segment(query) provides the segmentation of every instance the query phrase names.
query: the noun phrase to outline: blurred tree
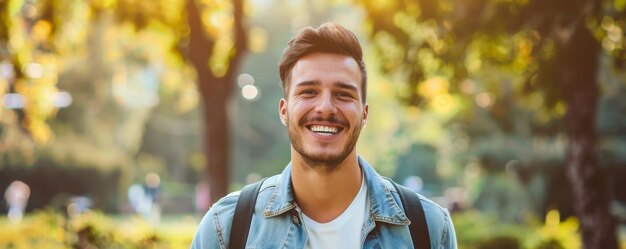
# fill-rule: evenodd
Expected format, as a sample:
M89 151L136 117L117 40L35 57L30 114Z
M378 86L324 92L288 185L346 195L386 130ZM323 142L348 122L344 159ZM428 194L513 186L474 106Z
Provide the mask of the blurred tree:
M41 175L47 182L38 182L39 186L54 185L42 191L48 194L34 201L41 207L55 203L40 203L65 194L59 193L86 194L98 200L103 192L109 196L123 193L115 191L128 185L139 168L162 173L163 163L153 156L138 153L146 121L153 107L159 103L158 93L160 85L171 85L169 78L179 78L181 82L189 81L192 89L195 85L191 80L185 80L185 73L171 58L172 35L163 32L153 25L149 29L139 32L128 22L119 22L110 6L106 8L99 6L99 2L67 1L7 1L8 10L0 8L11 20L3 25L9 26L10 35L4 40L6 47L0 47L6 57L2 57L3 72L0 81L6 80L9 93L3 97L20 95L25 108L7 109L0 107L0 170L11 172L28 172L16 177L38 178L44 168L51 168L61 172L82 172L77 177L81 179L92 179L88 172L99 174L116 173L111 185L104 188L101 184L96 187L107 191L93 192L93 188L76 188L78 183L64 182L60 185L57 178ZM41 107L51 111L48 116L34 115L42 123L41 130L49 133L39 132L26 125L34 111L30 107ZM51 99L61 88L73 103L57 111L59 99ZM37 35L36 28L28 29L26 17L47 28L46 36ZM38 71L28 67L42 68L44 74L34 78L27 75L26 71ZM98 203L98 208L119 208L109 202L105 206ZM14 63L16 57L23 62L24 66ZM47 84L42 83L41 78L50 78ZM40 56L47 56L47 60L39 61ZM18 168L32 165L31 170ZM26 48L22 48L27 44L36 44ZM179 83L177 91L185 85ZM38 89L25 91L19 89Z
M231 97L237 74L247 47L247 33L244 23L243 0L232 0L232 20L228 20L232 26L228 36L224 37L224 33L207 34L197 6L195 0L186 0L188 24L190 30L189 41L189 48L186 58L192 63L197 73L198 89L202 98L201 102L206 135L205 139L206 145L206 159L208 180L211 190L211 204L226 195L228 190L229 168L229 141L229 116L227 112L227 105ZM214 58L226 62L211 63ZM215 27L219 33L221 28Z
M9 93L14 94L2 96L3 107L0 111L0 117L4 124L0 131L0 144L8 144L10 139L4 135L6 131L11 131L10 127L15 124L23 130L29 131L33 140L44 144L50 139L51 133L45 122L50 117L56 112L53 102L57 92L56 86L59 63L52 50L52 36L55 31L50 21L49 12L38 13L38 8L44 4L31 1L27 2L21 1L1 1L0 6L0 94ZM8 111L4 105L14 109Z
M211 186L211 196L214 201L226 194L229 175L229 131L227 107L238 69L248 45L244 24L243 1L162 1L148 2L128 0L110 1L91 1L85 4L77 3L74 7L67 1L49 0L43 1L13 0L0 2L0 69L0 93L19 93L21 98L16 100L25 107L7 111L0 108L4 125L1 132L12 123L24 128L38 144L45 144L50 140L52 133L45 121L55 115L57 110L53 100L58 89L57 85L59 72L62 68L62 59L83 49L86 41L85 29L94 28L85 23L98 22L103 17L113 13L119 26L131 24L137 33L152 30L166 35L164 40L154 40L171 46L170 55L166 55L169 64L188 64L194 68L203 116L203 121L206 134L202 140L206 143L205 157L206 169L205 177ZM115 76L112 80L113 95L123 94L129 89L119 89ZM96 61L107 60L117 55L116 51L96 57ZM140 65L153 63L155 58L140 56L139 60L147 59L150 63L139 61ZM131 96L122 96L127 101L138 101ZM125 72L132 69L120 65L119 69ZM158 81L167 81L168 73L164 75ZM185 72L185 65L176 68ZM7 143L7 137L3 136L2 143ZM120 75L125 77L134 71ZM106 77L95 80L107 81ZM146 83L144 78L137 81ZM150 44L144 44L149 50ZM178 82L179 87L185 83ZM141 133L137 133L138 141Z
M452 90L465 90L472 85L472 77L490 65L496 65L499 69L522 75L523 79L514 91L532 96L548 113L557 114L564 112L565 133L568 139L566 149L566 172L573 187L574 209L581 222L581 231L584 248L617 248L615 221L609 213L609 197L604 173L599 166L596 148L596 111L598 95L597 75L602 47L614 60L614 65L621 66L626 56L623 35L626 2L619 0L594 1L590 0L567 1L559 0L546 2L537 0L497 1L480 0L476 1L381 1L357 0L364 5L369 17L372 37L380 52L383 70L389 73L403 72L405 85L404 93L400 95L407 104L417 106L424 101L424 92L419 90L426 80L438 75L447 76L454 81ZM491 98L487 95L476 99L487 101ZM498 81L491 88L500 88Z

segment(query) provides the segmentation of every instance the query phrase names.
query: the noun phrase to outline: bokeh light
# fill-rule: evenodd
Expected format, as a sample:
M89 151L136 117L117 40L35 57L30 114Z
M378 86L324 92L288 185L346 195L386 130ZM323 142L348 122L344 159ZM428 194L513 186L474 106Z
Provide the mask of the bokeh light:
M258 96L259 92L258 88L253 85L245 85L242 89L241 91L244 98L248 100L255 100Z
M245 73L241 74L240 74L237 79L237 84L238 82L239 87L243 87L247 85L251 85L255 83L255 81L252 75Z

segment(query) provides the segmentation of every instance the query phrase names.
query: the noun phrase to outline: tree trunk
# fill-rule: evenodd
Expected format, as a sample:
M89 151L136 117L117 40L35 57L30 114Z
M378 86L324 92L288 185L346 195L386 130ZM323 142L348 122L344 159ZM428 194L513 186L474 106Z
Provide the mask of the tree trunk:
M204 80L200 80L207 77L198 77L200 81L199 84L204 84L214 86L209 89L210 93L203 93L202 109L204 126L205 130L205 138L206 178L209 183L210 189L210 204L214 203L220 198L226 195L228 190L229 168L230 145L228 123L230 120L226 110L227 103L230 95L229 91L223 89L220 91L218 86L232 86L233 79L222 78L211 81Z
M564 92L568 108L565 118L566 132L568 139L566 151L566 170L568 179L573 189L573 205L575 213L579 219L583 247L587 249L617 249L616 224L609 211L609 203L610 199L605 175L599 164L596 148L596 126L595 128L598 95L597 72L600 49L599 44L582 21L562 49L562 76L559 90Z
M186 5L187 14L190 31L189 42L189 50L186 57L193 65L197 72L198 90L202 98L202 109L205 135L203 139L205 151L206 165L205 179L208 183L210 188L210 204L214 203L227 194L229 178L229 144L229 118L227 112L227 107L238 70L246 50L247 39L243 23L243 0L233 0L233 15L234 21L233 29L234 43L230 53L227 71L224 76L216 76L210 69L209 60L212 56L216 37L210 37L205 33L199 10L195 0L187 0Z

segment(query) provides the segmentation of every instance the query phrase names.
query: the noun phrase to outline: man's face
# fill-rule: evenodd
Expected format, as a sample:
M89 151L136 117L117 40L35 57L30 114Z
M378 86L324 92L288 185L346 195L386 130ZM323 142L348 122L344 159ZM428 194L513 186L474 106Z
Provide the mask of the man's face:
M361 89L362 85L359 64L350 56L326 53L313 53L298 60L293 67L290 80L286 99L281 99L279 105L279 113L283 122L287 127L290 139L293 147L300 156L311 165L318 165L335 166L342 162L348 155L355 152L355 145L361 130L367 120L368 106L362 102Z

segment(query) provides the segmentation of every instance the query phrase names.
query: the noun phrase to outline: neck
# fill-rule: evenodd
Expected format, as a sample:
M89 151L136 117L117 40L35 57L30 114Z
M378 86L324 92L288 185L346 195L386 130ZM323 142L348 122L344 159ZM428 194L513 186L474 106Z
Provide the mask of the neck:
M333 220L341 214L351 203L361 187L362 176L355 150L351 153L338 165L332 167L332 168L319 165L308 165L306 161L292 148L292 183L294 190L296 202L305 214L310 218L321 223L325 223Z

